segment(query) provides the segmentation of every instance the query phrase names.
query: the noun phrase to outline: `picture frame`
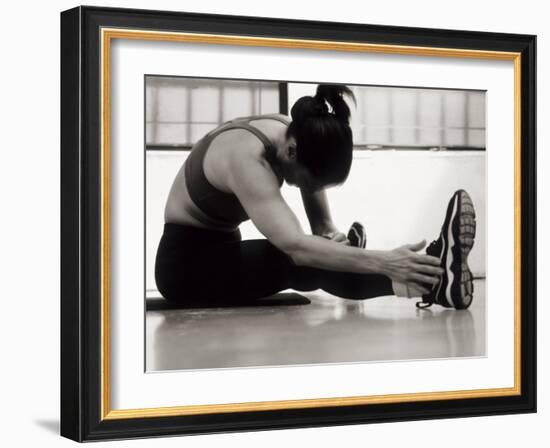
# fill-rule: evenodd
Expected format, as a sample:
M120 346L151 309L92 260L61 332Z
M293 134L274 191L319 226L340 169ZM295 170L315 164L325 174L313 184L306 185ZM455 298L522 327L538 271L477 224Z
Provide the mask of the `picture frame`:
M61 378L61 435L79 442L84 441L305 427L536 412L536 36L485 32L417 28L178 12L88 7L81 6L61 13ZM243 49L279 48L349 53L451 58L458 60L509 61L513 66L513 82L510 86L514 107L514 175L513 222L514 246L513 313L513 386L430 392L407 391L399 394L331 397L320 396L307 399L222 403L122 409L111 408L111 316L112 310L110 252L117 236L109 232L113 206L110 195L112 178L111 127L111 45L116 39L150 42L185 42L200 45L238 45Z

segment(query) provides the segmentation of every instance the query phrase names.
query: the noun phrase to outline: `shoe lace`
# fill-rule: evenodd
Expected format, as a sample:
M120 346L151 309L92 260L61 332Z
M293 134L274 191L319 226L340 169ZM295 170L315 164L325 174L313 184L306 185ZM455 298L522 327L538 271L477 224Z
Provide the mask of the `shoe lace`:
M416 307L419 309L425 309L430 307L434 304L433 303L432 301L428 302L416 302Z

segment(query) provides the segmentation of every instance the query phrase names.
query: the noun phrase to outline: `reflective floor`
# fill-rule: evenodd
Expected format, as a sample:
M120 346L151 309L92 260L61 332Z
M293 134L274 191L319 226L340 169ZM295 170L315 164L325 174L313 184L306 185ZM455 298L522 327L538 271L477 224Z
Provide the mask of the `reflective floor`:
M486 325L485 280L476 280L474 286L474 301L469 309L460 311L434 306L427 310L417 310L415 300L390 296L360 301L341 299L321 290L299 294L310 300L309 305L302 299L291 305L287 299L282 306L270 303L257 307L180 310L174 309L146 311L146 362L148 371L285 365L459 357L484 356L486 347Z

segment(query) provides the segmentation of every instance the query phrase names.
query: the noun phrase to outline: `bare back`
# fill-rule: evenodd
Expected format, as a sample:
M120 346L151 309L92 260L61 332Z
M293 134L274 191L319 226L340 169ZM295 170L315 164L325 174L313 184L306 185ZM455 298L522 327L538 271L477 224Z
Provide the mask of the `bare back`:
M227 129L220 132L211 140L202 163L202 169L207 180L215 189L227 194L234 194L228 184L231 173L228 168L228 160L238 151L239 162L244 165L260 163L269 165L280 185L282 181L282 177L270 163L266 157L265 149L260 140L246 129ZM236 229L234 225L229 226L223 221L208 215L194 203L189 192L184 163L179 170L172 185L165 208L165 223L175 223L223 231L231 231ZM286 130L286 126L283 122L259 116L248 123L261 131L273 142L282 139ZM267 175L265 179L257 180L261 182L273 182L274 178ZM281 115L285 120L289 120L287 116Z

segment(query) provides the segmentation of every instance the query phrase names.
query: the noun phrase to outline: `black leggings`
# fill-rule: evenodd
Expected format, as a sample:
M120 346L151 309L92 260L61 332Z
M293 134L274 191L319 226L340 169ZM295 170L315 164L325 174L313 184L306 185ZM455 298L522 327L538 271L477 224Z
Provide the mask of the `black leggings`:
M321 289L339 297L353 299L366 299L374 297L394 294L390 278L380 274L361 274L327 270L296 265L290 257L276 247L266 239L242 240L240 230L229 232L217 231L167 222L157 250L155 265L155 280L160 293L168 300L189 305L230 304L234 302L253 301L290 288L299 291L309 291Z

